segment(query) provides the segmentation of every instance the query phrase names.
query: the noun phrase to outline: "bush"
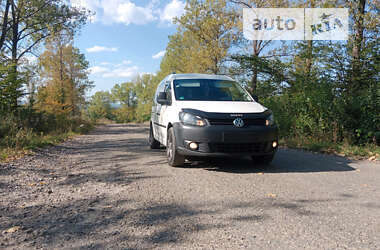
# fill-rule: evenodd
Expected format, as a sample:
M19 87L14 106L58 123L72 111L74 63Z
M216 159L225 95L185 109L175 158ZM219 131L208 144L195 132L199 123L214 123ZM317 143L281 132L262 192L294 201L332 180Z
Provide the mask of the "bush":
M114 121L117 123L127 123L132 122L136 120L136 112L134 107L128 107L123 105L119 108L111 110L114 117Z
M17 149L38 147L42 144L50 144L49 142L45 143L43 141L46 136L52 136L56 138L60 137L62 135L74 133L85 133L92 129L93 126L91 122L80 117L66 117L62 115L56 115L39 112L32 110L20 109L17 114L12 114L4 117L4 119L0 120L0 147L17 148Z

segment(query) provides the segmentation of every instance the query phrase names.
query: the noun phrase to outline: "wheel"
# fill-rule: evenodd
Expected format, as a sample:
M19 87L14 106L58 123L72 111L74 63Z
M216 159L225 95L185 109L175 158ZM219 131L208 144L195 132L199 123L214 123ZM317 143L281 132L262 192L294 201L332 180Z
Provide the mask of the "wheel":
M149 140L149 144L151 149L159 149L160 147L160 142L155 139L153 133L153 128L151 123L150 122L150 127Z
M264 165L269 165L272 161L274 157L275 154L274 153L269 155L256 156L252 156L252 161L253 159L254 163L256 163Z
M176 142L173 128L169 128L167 138L167 145L166 149L168 162L169 165L175 167L184 165L185 157L177 152L176 146Z

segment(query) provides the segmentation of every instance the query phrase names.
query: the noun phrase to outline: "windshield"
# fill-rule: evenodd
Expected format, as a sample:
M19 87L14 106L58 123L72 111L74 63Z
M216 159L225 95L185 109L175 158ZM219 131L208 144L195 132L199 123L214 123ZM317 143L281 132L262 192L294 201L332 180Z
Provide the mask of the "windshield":
M174 89L176 100L191 101L233 101L252 102L251 97L247 93L238 83L231 81L222 80L202 79L185 79L183 80L174 80Z

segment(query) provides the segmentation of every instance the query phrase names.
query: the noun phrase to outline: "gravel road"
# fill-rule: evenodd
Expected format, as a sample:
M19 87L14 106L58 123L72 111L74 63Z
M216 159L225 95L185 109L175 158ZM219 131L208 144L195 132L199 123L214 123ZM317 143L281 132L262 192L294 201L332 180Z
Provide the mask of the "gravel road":
M10 164L0 164L0 248L15 249L226 249L380 249L380 162L352 161L341 157L315 154L294 150L280 150L270 168L266 170L245 159L216 160L208 163L195 163L182 168L171 168L166 163L164 149L153 151L147 145L148 127L144 125L108 125L99 128L89 135L81 136L58 146L38 151L35 155L26 157Z

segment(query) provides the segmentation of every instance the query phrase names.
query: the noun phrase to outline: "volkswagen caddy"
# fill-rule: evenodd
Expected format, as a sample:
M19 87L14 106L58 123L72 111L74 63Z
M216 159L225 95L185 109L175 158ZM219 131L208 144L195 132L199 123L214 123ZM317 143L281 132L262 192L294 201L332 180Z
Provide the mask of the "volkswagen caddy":
M249 156L256 162L267 164L271 162L278 148L278 131L271 111L257 102L257 98L253 98L241 85L228 76L199 74L170 74L158 86L155 94L151 113L149 143L152 149L158 149L161 145L165 146L169 165L174 166L182 166L187 159L206 157Z

